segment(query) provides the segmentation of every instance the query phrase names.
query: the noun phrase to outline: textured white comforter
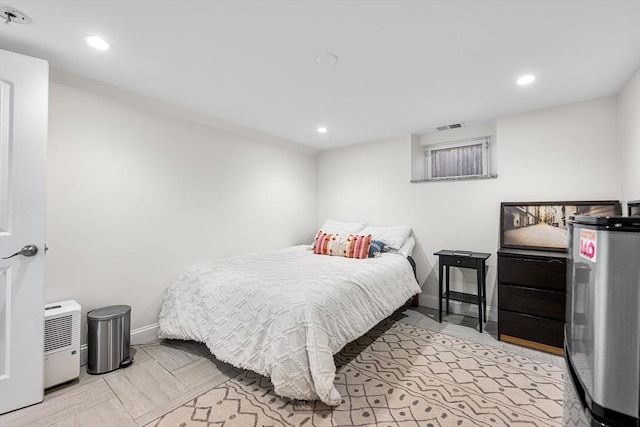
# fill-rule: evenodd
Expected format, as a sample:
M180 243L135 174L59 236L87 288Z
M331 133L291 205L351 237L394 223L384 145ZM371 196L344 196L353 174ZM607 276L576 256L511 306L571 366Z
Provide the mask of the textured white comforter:
M329 405L340 404L340 396L333 383L335 372L334 355L346 344L362 335L420 291L409 263L401 255L389 254L363 260L313 254L305 245L282 250L211 261L193 268L176 277L167 291L160 315L160 337L204 342L216 358L236 366L254 371L270 378L278 395L298 399L310 400L319 399Z

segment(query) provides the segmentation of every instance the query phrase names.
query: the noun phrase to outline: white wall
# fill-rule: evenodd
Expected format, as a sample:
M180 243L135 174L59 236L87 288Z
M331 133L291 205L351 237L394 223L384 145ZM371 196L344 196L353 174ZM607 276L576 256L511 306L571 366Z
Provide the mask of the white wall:
M497 303L496 270L496 251L499 246L500 201L584 200L618 199L620 194L618 169L620 152L616 139L616 99L611 97L571 105L499 118L495 124L498 179L420 183L411 184L412 140L410 136L320 152L318 159L318 225L328 218L363 221L378 225L411 225L418 243L413 255L418 265L418 276L423 288L421 304L435 306L437 299L437 258L431 254L441 249L466 249L492 253L487 279L488 304L495 307ZM470 270L452 272L453 290L475 291L475 272Z
M619 132L621 147L621 172L620 176L621 182L621 198L626 202L632 200L640 200L640 71L639 69L622 90L618 98Z
M234 132L232 126L198 124L170 108L152 108L154 102L107 96L113 88L91 91L51 82L48 167L47 302L76 298L83 306L83 320L88 310L114 304L131 304L133 329L155 324L166 286L175 274L193 264L206 259L287 246L308 241L318 225L328 218L361 220L371 224L405 224L413 226L418 242L414 255L423 289L423 304L434 304L437 285L437 265L432 253L442 248L469 249L490 252L488 280L489 305L496 306L496 251L498 247L499 203L505 201L566 200L640 198L639 77L637 73L618 96L497 119L494 129L498 179L490 180L410 184L413 146L425 139L409 136L321 152L316 163L315 152L253 132ZM454 273L454 290L473 290L474 277L472 270ZM616 142L618 123L622 150Z
M132 329L156 323L167 284L178 272L203 260L254 251L280 248L309 241L315 231L316 217L316 157L314 152L287 148L287 144L275 145L257 138L220 130L110 97L52 82L50 92L48 163L47 240L48 244L46 302L75 299L83 306L83 323L88 310L116 304L132 305Z

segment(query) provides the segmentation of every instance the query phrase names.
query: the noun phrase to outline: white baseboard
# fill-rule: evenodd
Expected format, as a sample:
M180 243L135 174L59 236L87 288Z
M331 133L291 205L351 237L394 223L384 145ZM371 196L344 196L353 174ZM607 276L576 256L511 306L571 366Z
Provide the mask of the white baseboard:
M149 343L154 341L158 339L158 334L159 324L155 323L141 328L138 328L131 331L131 345L137 345Z
M131 331L130 340L130 345L138 345L152 342L158 339L157 333L158 335L159 323L154 323L154 324L139 328ZM80 348L80 361L81 365L86 365L88 358L88 348L87 344L83 344Z
M88 358L88 348L87 344L83 344L80 348L80 365L82 366L87 364Z
M471 304L450 300L449 305L450 309L450 313L463 315L473 317L478 317L478 308L477 304ZM422 306L433 309L438 310L439 305L437 296L425 295L421 294L419 298L419 305ZM497 322L497 307L487 306L487 317L489 321ZM446 311L445 302L443 299L443 311Z

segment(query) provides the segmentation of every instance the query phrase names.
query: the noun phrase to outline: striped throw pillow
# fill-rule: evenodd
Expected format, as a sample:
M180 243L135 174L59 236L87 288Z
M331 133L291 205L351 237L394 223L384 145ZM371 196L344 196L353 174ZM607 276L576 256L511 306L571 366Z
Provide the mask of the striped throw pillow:
M335 256L342 256L350 258L354 258L363 259L368 257L371 243L371 235L353 235L343 236L336 234L329 234L325 233L320 230L316 236L316 241L314 249L314 254L319 254Z

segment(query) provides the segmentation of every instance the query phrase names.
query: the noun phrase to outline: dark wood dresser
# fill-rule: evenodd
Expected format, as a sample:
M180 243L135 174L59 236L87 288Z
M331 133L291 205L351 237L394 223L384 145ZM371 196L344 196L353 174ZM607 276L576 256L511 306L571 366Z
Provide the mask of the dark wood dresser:
M500 340L560 355L563 351L566 287L567 254L563 252L552 252L532 250L510 249L503 249L498 250L498 335Z

